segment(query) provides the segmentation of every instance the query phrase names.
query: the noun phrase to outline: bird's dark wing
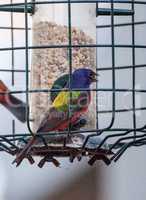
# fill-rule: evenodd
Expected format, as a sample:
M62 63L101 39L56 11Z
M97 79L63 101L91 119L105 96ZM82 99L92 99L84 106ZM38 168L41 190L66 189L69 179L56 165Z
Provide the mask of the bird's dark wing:
M50 95L52 103L53 102L60 92L61 89L65 88L69 80L69 74L65 74L63 75L58 78L57 79L53 84L52 88L51 89L51 94ZM55 89L60 89L57 91L55 91Z

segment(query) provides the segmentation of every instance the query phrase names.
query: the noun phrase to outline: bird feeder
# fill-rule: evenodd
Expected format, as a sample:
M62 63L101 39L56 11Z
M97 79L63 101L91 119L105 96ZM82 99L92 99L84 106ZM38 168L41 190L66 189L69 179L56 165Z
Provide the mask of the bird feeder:
M71 74L75 69L82 68L90 68L96 71L96 51L95 47L90 46L96 44L96 4L90 3L85 4L83 3L76 3L72 4L64 3L49 4L37 4L35 7L35 11L32 17L32 25L33 23L32 32L33 46L38 46L32 52L31 77L31 90L50 90L55 80L61 76L65 74ZM39 92L31 94L31 120L33 118L32 127L34 133L38 128L44 115L51 105L50 96L50 92ZM88 129L95 129L95 112L93 112L96 108L95 102L95 98L92 97L91 105L88 112L85 117L87 121L87 125L83 128ZM93 92L91 96L94 96Z

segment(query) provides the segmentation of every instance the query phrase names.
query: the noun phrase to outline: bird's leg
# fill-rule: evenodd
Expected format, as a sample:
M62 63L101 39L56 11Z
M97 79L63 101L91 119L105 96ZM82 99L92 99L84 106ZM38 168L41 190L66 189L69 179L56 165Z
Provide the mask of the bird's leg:
M36 136L33 136L24 147L21 151L16 157L17 158L13 161L13 165L15 162L17 165L18 167L26 156L27 158L27 155L29 152L32 146L36 140Z

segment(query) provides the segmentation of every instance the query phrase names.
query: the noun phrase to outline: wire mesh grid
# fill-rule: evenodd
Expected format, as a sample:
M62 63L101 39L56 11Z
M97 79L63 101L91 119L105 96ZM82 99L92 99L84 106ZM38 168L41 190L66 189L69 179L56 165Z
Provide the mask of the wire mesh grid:
M142 99L146 91L146 90L137 88L136 77L139 69L145 69L146 63L137 64L136 59L137 49L144 51L146 45L136 42L136 36L137 27L141 25L146 26L146 20L142 20L136 21L135 16L137 6L146 6L146 2L144 1L97 0L67 1L26 1L17 3L12 0L8 4L4 3L0 4L0 10L1 12L5 11L10 12L10 26L4 27L0 27L1 30L10 30L11 39L11 43L10 47L1 47L0 52L11 52L11 68L5 69L1 67L0 71L11 75L11 84L15 89L17 74L21 73L25 78L25 85L23 90L10 90L7 94L16 95L24 94L26 103L23 105L25 110L25 119L27 123L27 132L23 133L16 133L16 123L15 119L12 119L12 131L5 134L1 131L0 140L0 150L15 155L22 151L18 144L21 141L27 144L26 136L31 136L33 133L30 126L30 122L31 122L29 110L30 105L29 98L29 93L45 92L49 93L59 91L57 90L31 90L29 87L30 64L31 50L35 49L52 48L68 48L69 54L69 75L71 78L72 70L72 48L78 47L81 48L87 47L96 48L97 52L97 64L96 71L101 75L109 71L108 77L111 81L111 87L101 87L100 78L95 90L96 94L96 129L92 130L82 131L80 129L75 131L70 130L66 132L61 132L59 133L66 136L61 138L62 147L50 146L45 139L46 135L53 136L57 133L40 133L36 135L42 140L43 145L40 147L32 147L30 153L26 156L31 163L34 163L33 155L42 157L39 165L41 168L46 161L51 161L57 166L59 165L55 157L69 157L71 162L77 157L79 161L82 156L89 156L89 164L93 164L97 160L103 160L106 164L110 164L112 160L117 161L124 152L131 146L140 146L145 145L146 141L145 124L138 127L138 116L137 112L144 112L146 107L142 106L137 107L136 99L139 94ZM35 5L44 4L57 4L62 3L67 4L68 8L68 40L70 42L66 45L54 45L32 46L29 41L29 34L31 31L31 27L29 24L30 12L32 15L35 11ZM96 4L97 19L102 22L101 17L108 16L109 24L97 24L97 43L89 45L73 45L71 32L72 26L71 20L72 16L71 7L75 3L91 3ZM80 134L87 132L87 137L80 148L67 147L65 142L67 138L74 134ZM130 35L131 43L116 43L116 30L119 28L124 28L129 26L130 30ZM128 50L131 51L131 64L116 65L118 59L117 52L118 49ZM131 88L118 88L116 82L119 77L117 73L122 74L123 71L129 72L131 73L129 79L131 83ZM15 52L24 50L25 64L25 69L15 69ZM15 30L21 30L25 35L25 42L24 46L15 46L14 41ZM106 51L108 49L110 53L111 64L109 67L100 65L100 55L103 58L101 49ZM117 99L122 95L126 98L127 93L130 97L130 106L125 108L122 103L123 108L118 108L117 103ZM14 13L16 12L23 13L24 27L14 27ZM88 149L87 144L91 138L96 136L101 137L102 138L99 144L93 149ZM100 106L100 100L102 92L107 100L109 93L110 95L110 109ZM110 35L110 43L102 40L100 44L100 36L98 39L98 34L102 29ZM125 128L124 125L120 127L120 121L125 117L129 124L131 116L131 128L127 124ZM116 23L116 16L121 16L125 17L125 23ZM122 82L128 82L124 76L122 75ZM103 148L105 144L110 144L108 149ZM101 120L103 120L107 123L102 126ZM105 120L106 115L110 120ZM7 93L2 92L0 94L5 95ZM121 9L121 6L125 6L126 8ZM103 75L103 80L107 77ZM117 4L120 8L116 8Z

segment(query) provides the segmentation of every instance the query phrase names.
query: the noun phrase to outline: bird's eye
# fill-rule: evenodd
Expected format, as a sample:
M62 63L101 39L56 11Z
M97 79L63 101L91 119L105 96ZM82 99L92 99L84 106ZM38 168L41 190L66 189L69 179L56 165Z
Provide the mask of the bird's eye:
M90 80L93 82L97 81L97 78L96 80L97 77L96 76L98 75L94 72L91 72L89 75Z
M89 75L90 78L94 77L94 75L91 71Z

